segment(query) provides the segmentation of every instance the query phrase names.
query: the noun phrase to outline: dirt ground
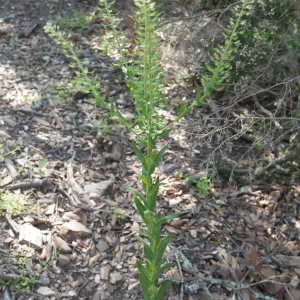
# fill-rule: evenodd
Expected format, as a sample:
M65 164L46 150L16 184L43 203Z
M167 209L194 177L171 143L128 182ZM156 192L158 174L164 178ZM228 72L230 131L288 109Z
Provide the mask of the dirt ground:
M133 205L133 196L124 186L140 187L138 175L141 167L131 148L131 136L114 120L103 121L104 110L91 104L89 96L71 89L62 106L54 96L59 84L73 79L74 71L68 67L69 60L62 54L59 48L45 33L43 27L50 20L72 16L73 11L82 10L87 13L97 6L98 1L73 1L0 0L0 136L3 154L11 153L0 162L0 188L15 191L31 191L30 206L15 217L2 212L0 238L0 281L5 274L14 278L21 276L19 263L24 262L25 274L34 273L37 281L26 291L10 290L10 296L6 294L3 284L0 299L115 299L143 299L139 286L136 260L141 258L141 247L134 237L132 229L143 225ZM229 184L228 177L221 173L211 181L210 190L203 196L192 180L198 179L207 159L220 139L217 134L203 146L196 136L197 121L212 113L209 108L203 107L192 110L158 146L168 143L169 147L156 173L164 184L161 188L158 201L158 209L163 214L178 213L178 219L164 225L164 234L173 233L173 238L168 248L169 260L176 264L167 275L183 281L183 299L300 299L299 284L300 269L299 208L299 182L284 181L280 184L254 181L247 173L237 176L235 184ZM82 51L79 56L90 60L88 68L99 74L108 99L112 99L120 110L130 118L134 112L134 104L121 73L113 64L113 59L101 51L99 44L104 33L101 18L97 17L81 30L72 30L70 37ZM169 107L164 116L170 121L175 118L179 99L189 100L194 96L193 91L185 86L180 78L188 75L190 71L172 59L172 54L185 59L190 48L182 38L172 43L172 24L166 28L163 61L165 67L166 95ZM241 168L248 169L255 154L245 139L238 139L225 147L221 159L238 162ZM29 224L37 229L42 241L42 247L28 245L20 236L24 226ZM132 1L116 1L116 10L120 10L124 26L131 27L134 8ZM176 1L171 4L165 0L162 7L165 19L184 15L184 5ZM165 297L170 300L181 299L181 286L178 282L172 284ZM74 199L74 188L83 199L83 190L89 194L88 206L77 205ZM65 235L61 229L73 219L85 229L71 228ZM70 249L56 251L58 242ZM34 209L36 202L43 206L40 210ZM78 233L74 239L71 233L72 229ZM209 158L216 160L221 157L216 155ZM110 135L104 135L108 127ZM72 157L76 163L71 166Z

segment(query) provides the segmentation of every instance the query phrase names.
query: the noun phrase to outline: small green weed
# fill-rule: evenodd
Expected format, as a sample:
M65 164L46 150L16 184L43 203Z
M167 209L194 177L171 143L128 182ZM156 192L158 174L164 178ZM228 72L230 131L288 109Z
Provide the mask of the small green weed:
M95 125L99 127L99 131L103 136L107 136L111 134L119 132L121 129L121 127L115 124L117 123L114 122L109 120L109 114L103 114L100 119L96 121Z
M123 220L125 216L125 211L123 209L119 208L117 202L109 200L106 200L109 206L109 209L107 210L102 210L109 213L113 215L111 216L115 216L118 217L118 220Z
M25 264L29 262L29 258L25 258L23 259L19 259L17 262L18 268L20 272L19 278L14 280L10 279L11 280L4 280L0 279L0 285L6 285L10 287L10 289L23 291L25 290L29 290L32 284L33 286L36 282L36 278L34 273L33 272L29 273L26 271Z
M4 145L2 144L0 144L0 163L4 161L6 155L7 157L8 155L13 153L19 150L20 148L21 147L17 146L11 151L5 153L4 149Z
M2 190L4 189L0 189L0 215L4 215L5 211L9 209L14 217L21 214L26 211L28 211L32 208L32 204L29 198L32 193L31 191L22 193L7 191Z
M206 173L200 177L199 180L195 180L194 182L196 185L197 191L199 196L203 196L207 195L210 191L211 190L210 185L211 181L214 176L213 174Z
M49 269L49 267L53 266L58 259L59 253L60 255L61 248L57 249L54 249L53 251L53 255L51 259L47 262L42 260L40 260L40 264L42 265L42 270L44 271Z
M20 41L17 37L9 37L8 42L10 46L14 48L15 47L19 45Z
M56 18L55 20L60 29L66 31L73 29L77 30L81 30L88 25L94 20L94 16L93 13L88 13L82 10L74 10L71 18L66 17L60 18Z
M37 168L34 168L33 171L41 176L45 176L49 175L48 172L45 171L45 167L47 163L47 159L45 158L44 158L40 160Z
M48 91L51 102L55 105L61 106L65 103L66 99L77 92L81 90L79 83L74 79L70 79L72 80L66 82L60 83L56 83L53 81L50 82Z

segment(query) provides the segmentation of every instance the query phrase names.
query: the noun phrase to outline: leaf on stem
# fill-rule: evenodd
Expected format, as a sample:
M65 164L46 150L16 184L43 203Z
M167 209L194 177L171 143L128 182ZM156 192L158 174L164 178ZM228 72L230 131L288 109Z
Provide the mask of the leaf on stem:
M145 216L145 212L147 211L147 207L136 197L135 196L134 201L138 211L147 227L150 228L151 228L152 224L150 224Z
M135 235L135 237L138 241L142 243L144 247L144 253L146 258L152 261L154 258L154 254L152 250L149 245L144 239L137 235Z
M161 265L162 261L163 254L172 237L172 234L169 234L169 235L162 240L161 240L156 249L154 260L156 265Z
M130 191L134 193L135 195L139 197L142 202L144 203L146 202L146 198L141 194L143 193L141 193L137 190L129 186L126 186L125 188Z
M145 165L144 167L149 175L153 174L163 155L168 146L169 145L165 145L159 152L155 151L151 152L147 157L146 155L145 161Z
M164 282L162 286L160 288L157 294L156 299L157 300L162 300L163 297L165 293L171 284L171 281L168 281Z
M174 214L165 216L164 217L160 217L160 214L158 214L155 220L154 225L155 227L157 224L161 224L163 223L174 219L178 217L178 214Z
M144 156L140 150L138 148L134 142L133 141L132 146L134 151L138 158L141 162L144 168L146 168L146 161Z
M154 211L156 205L157 197L158 192L160 184L159 180L159 176L158 178L157 176L155 184L151 187L149 192L148 195L149 209L152 211Z

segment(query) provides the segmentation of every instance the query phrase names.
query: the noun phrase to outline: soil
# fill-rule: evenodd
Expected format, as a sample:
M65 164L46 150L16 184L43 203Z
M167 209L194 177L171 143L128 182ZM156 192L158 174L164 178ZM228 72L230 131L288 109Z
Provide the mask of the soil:
M132 150L130 134L116 121L103 117L106 112L90 102L92 96L81 93L71 86L63 102L53 96L59 85L73 78L74 70L68 67L69 61L42 28L50 20L72 16L72 12L81 10L89 14L99 1L35 1L0 0L0 137L4 156L0 164L1 188L13 190L12 186L23 192L33 190L29 200L32 206L42 200L49 200L38 213L30 207L10 219L6 211L1 217L0 248L1 253L0 264L2 274L20 275L19 261L26 261L26 272L35 274L37 282L25 291L10 289L11 298L3 292L3 299L115 299L143 299L139 286L135 261L142 258L141 247L134 237L132 229L143 225L133 205L133 194L124 187L141 188L138 176L141 167ZM217 166L216 162L235 163L239 169L249 169L262 153L253 149L248 141L242 138L227 143L224 137L233 132L223 131L208 136L205 144L197 135L202 135L218 123L208 122L206 129L196 128L212 114L211 108L206 106L192 109L175 127L173 132L164 140L159 142L158 148L168 143L168 149L156 173L164 184L159 191L158 210L165 215L175 213L180 215L177 219L164 225L164 234L173 233L173 238L167 250L175 266L167 274L185 281L183 299L231 299L238 293L242 299L256 299L254 293L261 295L261 299L300 299L299 290L299 197L300 189L297 181L286 181L280 184L261 182L252 179L248 172L237 175L229 182L227 171L211 177L208 193L201 193L207 185L193 182L203 176L203 166L209 162L212 168ZM78 30L70 28L70 36L77 48L81 48L80 58L89 58L89 69L100 75L106 99L114 101L121 112L131 117L134 112L134 103L119 69L113 65L115 61L98 47L105 32L100 17L94 17L92 23ZM189 54L190 45L182 38L171 36L177 31L170 25L165 27L164 55L162 61L165 67L166 92L169 108L164 114L166 121L174 121L180 99L185 99L188 103L194 96L194 90L187 88L181 78L190 74L192 70L180 64ZM73 204L72 176L77 185L83 189L92 184L111 181L114 185L100 196L90 196L91 206ZM13 223L19 228L31 222L43 235L43 249L33 248L20 242L19 231L12 228ZM91 231L91 235L70 241L62 234L61 227L69 219L75 219ZM185 16L189 1L170 3L164 0L161 7L165 21L175 17ZM116 1L115 10L121 12L122 27L134 28L133 1ZM53 247L55 235L64 239L72 250L65 265ZM178 282L172 284L164 299L180 299L181 287ZM171 254L177 252L185 255L176 260ZM52 291L49 295L39 289L46 286ZM69 169L72 157L74 161L71 175ZM40 182L35 188L32 182ZM27 187L18 185L25 182ZM47 256L41 255L45 249Z

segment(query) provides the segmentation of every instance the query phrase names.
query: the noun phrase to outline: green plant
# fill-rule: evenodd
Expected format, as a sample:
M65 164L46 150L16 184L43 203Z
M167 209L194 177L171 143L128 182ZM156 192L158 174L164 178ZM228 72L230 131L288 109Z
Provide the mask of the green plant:
M9 40L9 45L14 48L15 47L18 45L19 45L20 41L17 37L9 37L9 38L8 42Z
M61 247L57 248L59 249L55 249L53 250L51 259L47 262L40 259L39 261L42 267L43 272L44 270L48 270L51 266L55 265L55 264L58 259L59 253L60 255Z
M19 215L26 211L28 211L33 207L31 202L29 198L32 192L26 192L22 193L18 192L12 192L8 190L6 190L0 189L0 215L4 215L5 211L9 209L10 210L12 215L15 216Z
M16 279L12 279L6 280L0 279L0 284L6 285L10 287L10 289L21 290L19 291L29 290L31 286L35 284L36 282L36 278L34 273L32 272L27 272L25 266L25 264L29 262L29 261L28 257L24 259L19 259L17 262L18 268L20 272L19 277Z
M232 42L233 46L230 53L231 58L228 62L227 69L227 87L239 82L239 86L245 84L249 85L251 81L259 77L262 81L264 76L268 81L273 80L277 81L286 79L286 60L290 59L293 60L299 55L300 45L299 32L300 26L297 8L299 1L283 0L244 0L239 2L233 1L227 1L231 8L231 13L227 27L223 29L224 42L216 47L211 43L206 45L209 49L206 59L200 61L200 65L199 74L195 75L200 79L200 74L204 72L208 65L212 66L218 55L218 49L224 50L239 17L241 21ZM241 16L241 11L245 12Z
M214 174L211 174L207 172L206 173L202 175L199 179L194 181L194 182L196 185L197 191L199 196L203 196L207 195L210 191L211 190L210 185L211 181L214 176Z
M66 17L60 18L56 18L55 20L57 25L63 30L67 31L71 29L76 29L74 30L82 29L91 23L94 19L94 17L92 13L88 13L84 11L80 10L74 10L71 18Z
M79 83L74 79L70 79L72 80L61 83L56 83L53 81L50 82L48 92L50 100L51 98L52 103L61 106L64 104L67 98L76 94L76 92L80 91L81 89Z
M105 136L115 133L119 132L121 129L121 127L117 125L114 121L109 120L110 114L106 113L108 114L103 114L99 120L95 121L95 125L99 128L99 133L100 131L102 135Z
M125 216L125 211L123 209L119 208L117 202L109 200L106 200L109 206L109 209L107 210L101 210L109 213L118 218L118 220L123 220Z
M47 159L45 158L41 159L39 162L38 167L33 169L34 171L35 172L39 174L40 176L44 176L48 175L47 172L46 173L44 169L47 163Z
M231 51L230 47L238 27L236 25L223 53L219 52L220 56L215 61L215 65L210 69L212 77L203 77L204 94L197 85L196 100L188 106L182 101L176 119L167 125L159 112L167 106L163 94L164 86L161 77L164 69L160 66L159 37L155 32L159 25L159 14L156 12L154 2L150 0L136 0L134 4L138 7L137 14L136 48L129 53L127 44L118 30L120 22L114 22L111 8L113 3L108 4L106 0L101 0L100 5L105 9L101 17L106 19L107 32L114 37L115 44L110 45L117 50L120 56L118 64L126 77L126 83L134 98L136 111L135 116L136 125L126 120L116 108L113 103L109 104L105 102L105 98L101 92L101 83L97 77L92 77L88 70L84 66L88 61L80 61L74 50L74 44L67 40L65 33L59 30L50 24L45 25L45 30L57 44L61 45L64 54L72 57L75 63L69 64L73 68L77 67L77 80L85 86L85 91L93 94L95 104L109 111L111 115L118 117L121 125L126 126L131 133L134 140L132 144L133 149L142 166L142 172L140 176L143 190L142 192L130 187L126 188L135 195L134 203L146 227L137 229L138 233L142 233L146 238L142 238L137 233L136 238L142 245L144 250L144 263L137 261L136 265L139 271L139 279L143 295L146 300L161 300L172 282L166 281L159 287L158 281L161 273L173 265L169 263L163 265L162 256L172 237L171 233L162 239L161 229L162 224L177 217L175 214L164 216L160 212L156 212L157 195L161 184L159 177L153 178L153 174L163 155L167 149L167 145L163 146L160 150L156 149L157 140L164 137L172 130L173 124L183 117L189 109L197 105L203 105L203 100L226 78L221 73L228 68L227 63Z

